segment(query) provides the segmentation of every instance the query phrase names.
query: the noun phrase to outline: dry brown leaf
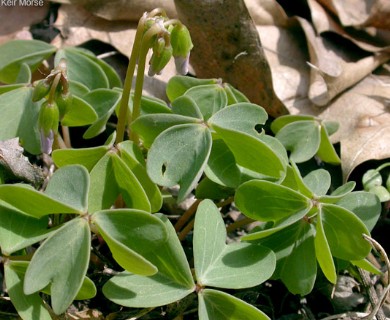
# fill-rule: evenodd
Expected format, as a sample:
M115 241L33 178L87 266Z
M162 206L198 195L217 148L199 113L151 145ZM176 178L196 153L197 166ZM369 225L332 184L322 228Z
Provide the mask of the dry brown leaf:
M48 12L48 4L47 2L42 6L32 6L28 7L24 6L1 6L0 15L0 44L15 39L32 39L31 33L29 31L30 25L40 22L44 19Z
M389 106L390 94L389 90L390 84L390 79L386 77L388 84L384 83L376 77L372 76L366 78L353 89L345 93L337 99L323 112L318 116L323 119L337 121L340 123L340 129L331 137L333 142L341 142L341 155L343 176L346 180L355 167L366 161L373 159L380 160L390 158L390 149L389 145L390 137L390 119Z
M66 4L70 4L83 7L84 9L93 14L102 18L113 21L115 20L138 21L144 12L152 10L156 8L163 8L170 17L176 15L176 12L173 0L105 0L101 1L93 0L55 0L54 1Z
M375 52L389 50L390 46L390 31L381 30L383 31L375 31L372 35L369 31L371 30L360 29L358 30L349 28L345 28L336 20L334 16L329 14L316 0L308 0L308 3L310 10L313 25L318 35L325 32L333 32L349 40L362 49L371 52Z
M352 50L347 51L338 44L336 44L325 38L317 36L312 25L306 20L302 18L297 18L301 25L305 33L310 53L310 65L312 66L311 75L311 83L309 93L309 97L317 106L325 106L336 96L360 81L383 63L390 59L390 52L382 52L359 59Z
M275 117L289 112L275 94L273 90L271 72L265 57L257 31L243 1L232 0L211 2L206 0L193 2L177 0L175 2L179 17L188 27L195 45L191 55L191 63L197 75L202 78L220 77L226 82L230 83L245 94L253 102L262 105L270 115Z
M384 29L390 29L390 22L389 18L390 8L390 2L387 0L356 0L352 1L338 0L317 0L321 3L340 19L341 23L345 26L374 27Z

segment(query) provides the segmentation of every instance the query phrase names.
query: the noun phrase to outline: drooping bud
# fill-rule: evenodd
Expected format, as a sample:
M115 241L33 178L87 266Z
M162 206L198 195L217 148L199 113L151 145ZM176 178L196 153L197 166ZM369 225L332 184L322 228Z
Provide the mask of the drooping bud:
M188 68L189 62L190 52L193 47L193 44L191 38L190 33L186 26L182 24L178 24L174 26L171 32L171 36L170 37L173 50L173 55L175 59L175 63L177 71L181 74L188 74Z
M40 100L46 96L49 93L51 85L49 81L47 79L44 79L34 82L34 88L32 96L32 101L35 102L39 101Z
M57 96L56 101L58 107L60 120L61 119L62 119L66 113L67 113L70 108L72 104L73 98L72 94L68 91L67 93L61 93Z
M166 43L164 39L165 38L158 38L155 43L153 47L153 53L149 63L150 63L150 65L148 73L149 76L153 76L156 74L161 74L161 73L163 69L168 63L172 56L172 52L173 50L171 45Z
M41 150L43 153L50 154L52 151L52 147L54 140L54 135L58 132L59 116L59 111L56 103L50 103L46 101L42 105L39 113L39 117L38 121L41 140Z

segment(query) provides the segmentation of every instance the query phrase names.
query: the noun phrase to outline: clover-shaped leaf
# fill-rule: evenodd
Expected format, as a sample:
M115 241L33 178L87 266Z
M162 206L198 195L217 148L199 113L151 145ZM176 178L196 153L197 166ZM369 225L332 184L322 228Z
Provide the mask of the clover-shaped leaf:
M199 319L202 320L226 319L235 320L269 320L270 318L265 314L253 306L231 295L217 290L209 289L204 289L198 293L199 301Z
M203 200L199 206L196 215L194 229L194 260L196 277L199 284L203 286L209 286L225 288L243 288L257 285L268 279L274 271L275 267L275 256L269 249L260 246L247 243L237 243L226 245L226 229L220 213L214 204L209 200Z
M90 230L87 221L81 217L70 221L48 237L35 253L27 269L24 284L24 293L28 295L39 291L50 285L51 298L53 311L57 314L65 312L68 307L75 298L81 287L88 267L90 251ZM73 267L77 264L77 268Z
M166 130L157 137L148 153L147 169L150 176L153 181L158 184L169 187L179 184L180 188L178 199L179 202L183 201L195 186L203 172L207 162L211 149L211 133L205 126L198 124L184 124L172 127Z

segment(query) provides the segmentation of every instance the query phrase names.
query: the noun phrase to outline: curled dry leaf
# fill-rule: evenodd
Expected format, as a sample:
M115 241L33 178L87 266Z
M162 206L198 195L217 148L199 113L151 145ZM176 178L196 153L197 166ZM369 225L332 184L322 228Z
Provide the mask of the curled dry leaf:
M390 52L382 52L364 57L356 57L356 53L352 50L346 51L339 45L325 38L317 36L311 24L306 19L298 18L306 36L311 59L309 64L312 66L311 75L311 83L309 93L309 97L315 105L324 106L340 93L354 85L368 75L379 66L390 59Z
M313 26L318 34L322 34L326 32L330 32L335 33L350 41L365 51L372 52L385 51L390 49L390 30L386 32L386 31L375 30L375 32L365 29L344 28L334 16L332 15L322 6L315 0L308 0L308 4L310 9Z
M317 0L321 3L340 19L341 23L345 26L354 26L373 27L385 29L390 29L390 22L388 18L390 11L390 2L387 0L358 0L354 1L336 0Z

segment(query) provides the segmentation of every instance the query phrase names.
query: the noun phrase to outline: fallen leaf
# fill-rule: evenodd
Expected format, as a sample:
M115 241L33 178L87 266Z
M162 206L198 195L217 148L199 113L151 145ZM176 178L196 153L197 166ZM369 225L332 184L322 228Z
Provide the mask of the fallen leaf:
M99 17L112 21L117 20L138 21L144 12L148 12L156 8L163 8L169 17L175 16L176 12L174 4L172 0L133 0L129 1L117 0L106 0L102 1L90 0L53 0L56 2L80 6L89 12Z
M353 28L344 28L335 17L336 16L332 15L322 6L315 0L308 0L308 4L310 8L312 22L317 34L322 34L326 32L330 32L335 33L350 41L362 49L371 52L375 52L389 50L390 46L390 31L380 30L375 30L375 32L362 28L357 29Z
M306 20L302 18L297 18L301 25L304 31L306 36L310 54L310 66L312 66L311 75L311 83L309 93L309 97L317 106L324 106L329 103L332 99L361 80L368 75L379 66L390 59L390 52L382 52L364 57L356 57L356 52L349 50L347 51L337 43L332 42L326 38L317 36L311 24Z
M390 114L388 111L388 105L390 97L389 88L390 84L380 83L377 77L372 76L363 80L358 86L342 95L323 112L318 116L325 120L332 120L340 122L340 128L335 134L331 136L333 142L340 142L341 146L341 152L342 168L344 180L347 180L352 171L360 164L366 161L374 159L379 160L390 158L390 150L389 146L390 136Z
M43 20L47 14L49 5L47 1L43 6L18 6L20 5L12 6L7 6L1 5L0 16L0 44L14 39L32 39L31 33L29 31L30 26Z

